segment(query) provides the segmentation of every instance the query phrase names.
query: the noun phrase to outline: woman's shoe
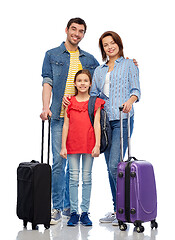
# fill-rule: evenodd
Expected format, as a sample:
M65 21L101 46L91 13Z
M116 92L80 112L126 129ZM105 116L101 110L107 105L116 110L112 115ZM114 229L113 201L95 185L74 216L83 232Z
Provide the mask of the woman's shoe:
M92 221L89 219L88 214L87 212L83 212L81 215L80 219L80 223L85 226L92 226Z
M67 226L76 226L77 225L79 221L79 216L80 218L79 214L78 214L75 212L71 213L71 215L69 221L67 222Z

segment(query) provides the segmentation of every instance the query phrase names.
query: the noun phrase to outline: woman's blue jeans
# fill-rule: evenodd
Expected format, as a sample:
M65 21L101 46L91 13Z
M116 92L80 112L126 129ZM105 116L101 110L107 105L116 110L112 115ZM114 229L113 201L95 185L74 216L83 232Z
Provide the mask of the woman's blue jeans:
M60 155L62 140L62 131L64 120L64 118L61 118L58 120L51 119L51 126L52 146L53 159L52 172L52 198L53 208L56 209L63 210L64 208L68 208L70 207L69 196L69 167L66 159L63 159ZM65 174L66 165L67 164L67 169Z
M120 161L120 120L113 120L115 121L110 121L110 123L112 131L112 142L111 147L106 150L105 153L104 153L107 166L109 181L112 194L114 208L114 212L116 212L116 197L117 177L117 168L118 164ZM128 144L128 134L127 119L123 119L123 156L124 158L125 154ZM132 136L134 121L134 117L133 115L130 119L130 132Z
M69 168L69 187L70 201L70 205L71 213L76 212L78 213L78 190L79 182L80 162L80 158L82 155L82 202L80 206L82 211L83 212L88 212L90 203L91 189L92 181L91 172L92 174L93 157L89 154L68 154Z

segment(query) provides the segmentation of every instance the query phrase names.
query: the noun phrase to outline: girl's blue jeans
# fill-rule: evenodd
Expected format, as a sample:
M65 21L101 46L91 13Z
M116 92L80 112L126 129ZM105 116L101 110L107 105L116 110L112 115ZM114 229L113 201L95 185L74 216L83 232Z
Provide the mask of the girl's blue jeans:
M92 181L91 172L92 174L93 157L89 154L68 154L69 168L69 187L70 201L70 205L71 213L76 212L78 213L78 189L79 183L80 163L80 159L82 156L82 201L80 206L83 213L84 212L88 212L90 203L91 189Z
M114 212L116 212L116 197L117 177L117 168L118 164L120 161L120 120L113 120L115 121L110 121L110 123L112 131L112 142L110 148L107 149L104 154L107 166L109 181L112 194L114 208ZM128 134L127 119L123 119L123 154L125 155L126 150L128 145ZM134 121L134 117L133 115L130 119L130 132L132 136Z

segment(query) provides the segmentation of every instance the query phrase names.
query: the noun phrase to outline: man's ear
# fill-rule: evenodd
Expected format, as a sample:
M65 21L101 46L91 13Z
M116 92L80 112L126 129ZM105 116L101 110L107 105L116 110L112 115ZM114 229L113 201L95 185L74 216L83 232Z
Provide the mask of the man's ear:
M68 29L68 28L66 27L65 32L67 35Z

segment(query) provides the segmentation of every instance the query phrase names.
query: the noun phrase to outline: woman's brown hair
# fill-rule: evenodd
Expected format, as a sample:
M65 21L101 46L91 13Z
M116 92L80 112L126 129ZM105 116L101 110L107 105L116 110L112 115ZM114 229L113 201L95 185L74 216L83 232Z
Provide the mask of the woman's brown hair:
M83 70L79 70L75 75L74 80L74 84L76 82L76 78L81 74L85 74L89 77L90 83L91 85L92 83L92 77L90 71L87 69L81 69ZM75 97L78 93L78 91L76 85L75 88ZM90 89L89 87L88 93L90 93Z
M123 48L123 44L120 36L116 33L112 31L106 31L106 32L102 34L99 40L99 45L101 52L102 56L102 60L105 61L107 61L107 56L104 50L102 42L103 38L108 37L106 36L111 36L116 44L118 45L119 49L119 56L122 57L120 56L124 57Z

